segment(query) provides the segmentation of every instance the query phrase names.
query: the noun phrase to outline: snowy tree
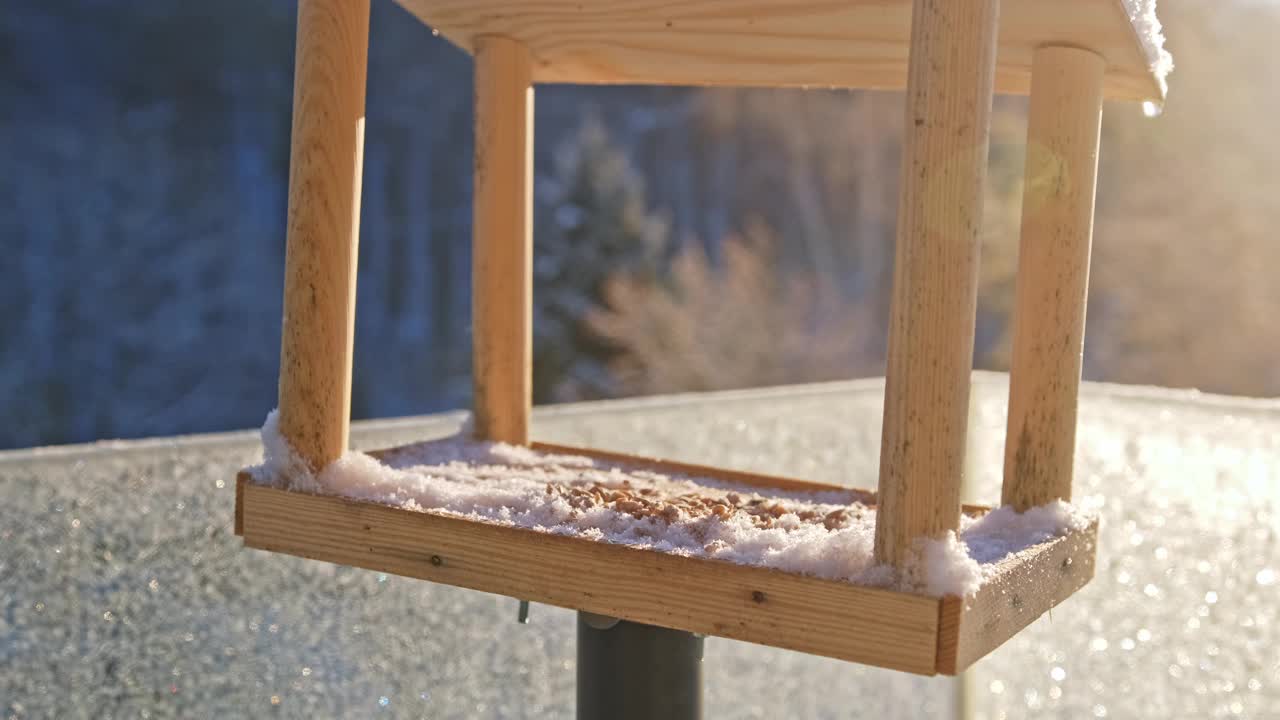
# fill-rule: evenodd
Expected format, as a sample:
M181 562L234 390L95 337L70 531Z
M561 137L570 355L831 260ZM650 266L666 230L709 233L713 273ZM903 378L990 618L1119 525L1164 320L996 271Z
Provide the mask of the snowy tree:
M611 144L599 120L587 119L574 137L560 149L553 177L538 178L537 190L539 202L534 248L534 390L536 402L561 401L618 395L607 366L618 350L586 327L585 320L590 311L603 305L608 278L617 275L649 282L658 277L669 253L669 234L666 220L647 209L643 183L623 152Z

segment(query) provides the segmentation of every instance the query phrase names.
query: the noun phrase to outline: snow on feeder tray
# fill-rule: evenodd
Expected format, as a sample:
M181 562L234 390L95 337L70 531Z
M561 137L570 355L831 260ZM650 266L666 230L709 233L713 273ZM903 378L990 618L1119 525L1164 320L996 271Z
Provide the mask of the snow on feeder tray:
M566 3L456 0L401 0L408 9L475 57L475 168L473 244L474 426L463 436L365 454L347 451L369 0L301 0L299 7L279 408L265 426L266 462L238 476L235 523L245 545L518 597L644 624L766 644L923 674L958 673L1089 581L1094 570L1096 522L1069 506L1101 110L1104 97L1162 103L1168 68L1152 0L909 0L802 4L780 0L653 5L635 0ZM532 87L538 82L906 88L905 132L879 486L875 492L530 441ZM973 339L979 230L992 96L996 91L1031 94L1002 505L994 510L960 505Z

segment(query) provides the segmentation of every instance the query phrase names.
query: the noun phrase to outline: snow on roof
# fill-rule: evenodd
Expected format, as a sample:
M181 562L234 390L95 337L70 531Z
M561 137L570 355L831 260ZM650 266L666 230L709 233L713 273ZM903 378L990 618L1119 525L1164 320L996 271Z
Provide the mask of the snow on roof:
M1128 16L1151 62L1151 71L1163 86L1168 75L1173 69L1173 57L1164 47L1165 40L1161 23L1157 16L1156 8L1158 0L1123 0Z

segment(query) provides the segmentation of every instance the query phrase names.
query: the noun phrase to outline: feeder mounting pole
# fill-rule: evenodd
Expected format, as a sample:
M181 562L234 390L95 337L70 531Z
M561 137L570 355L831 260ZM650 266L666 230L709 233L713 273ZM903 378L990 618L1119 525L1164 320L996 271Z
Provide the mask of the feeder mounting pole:
M577 720L700 720L702 716L702 665L704 637L692 633L619 620L589 613L578 612L577 691Z

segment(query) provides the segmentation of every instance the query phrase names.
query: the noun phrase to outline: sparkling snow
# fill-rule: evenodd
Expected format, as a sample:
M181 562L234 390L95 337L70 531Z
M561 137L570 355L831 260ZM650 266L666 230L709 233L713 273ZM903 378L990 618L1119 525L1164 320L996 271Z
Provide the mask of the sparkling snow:
M1157 76L1163 88L1167 77L1173 68L1173 57L1164 47L1165 38L1156 12L1157 0L1124 0L1128 15L1151 61L1151 71Z
M535 604L530 625L516 625L516 602L493 595L244 548L230 530L236 471L261 457L260 437L243 433L0 452L0 585L5 591L0 631L0 717L347 717L518 718L573 717L575 614ZM1097 575L1091 583L980 662L961 679L921 677L715 637L706 643L705 706L725 717L754 719L799 717L965 718L1277 718L1280 712L1280 403L1084 383L1075 492L1101 515ZM866 487L875 484L883 381L858 381L819 386L540 408L533 415L538 437L565 444L596 446ZM998 501L1007 387L1003 376L976 373L967 501ZM462 419L458 414L353 423L352 443L365 449L453 434Z

